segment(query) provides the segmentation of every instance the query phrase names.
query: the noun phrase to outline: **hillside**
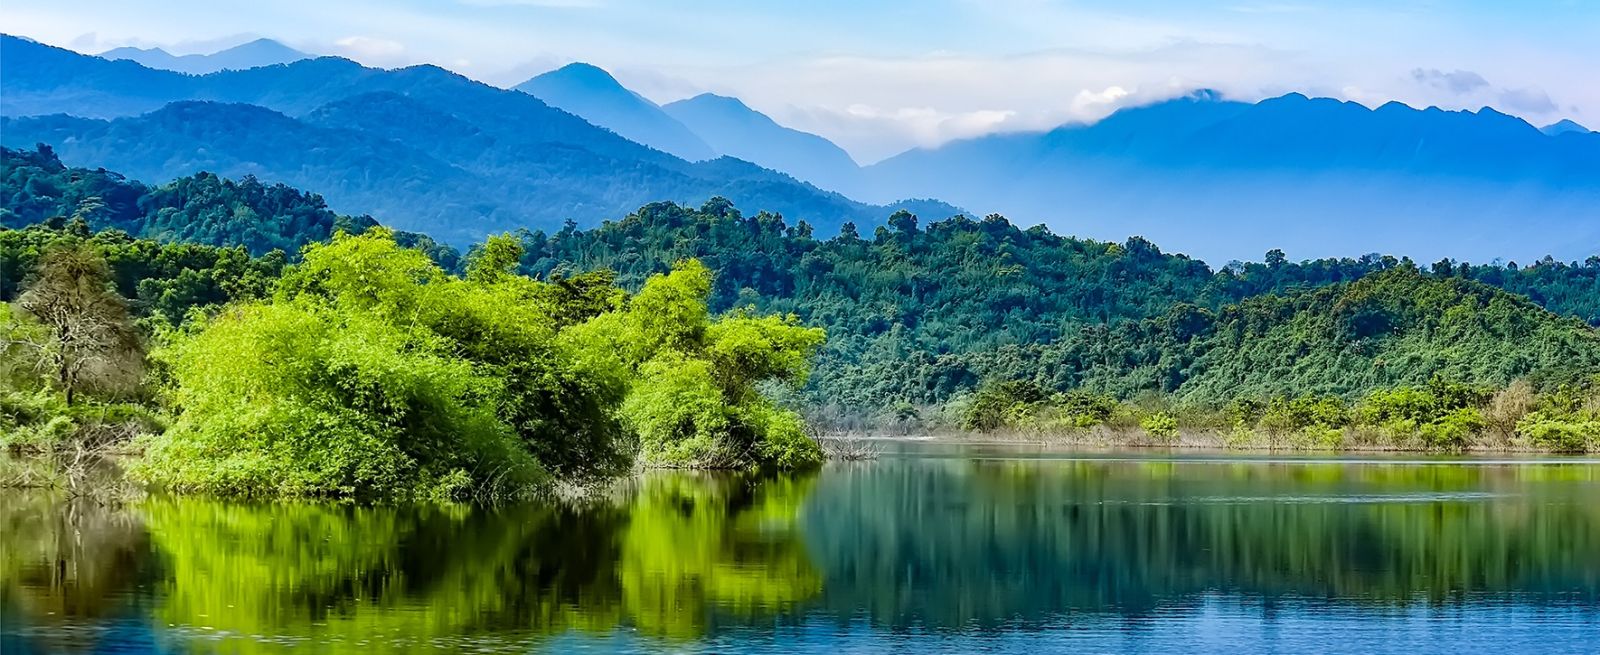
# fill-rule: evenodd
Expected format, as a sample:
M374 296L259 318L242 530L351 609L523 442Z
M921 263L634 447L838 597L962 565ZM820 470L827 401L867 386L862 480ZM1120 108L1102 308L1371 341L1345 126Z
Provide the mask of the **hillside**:
M719 272L711 294L714 309L753 305L762 311L791 312L830 333L809 391L810 402L841 406L844 411L874 413L898 403L939 404L989 378L1030 378L1059 389L1083 386L1125 397L1159 391L1205 402L1231 397L1232 391L1355 394L1380 386L1426 381L1435 372L1493 385L1518 377L1573 378L1600 373L1595 329L1482 282L1539 298L1569 316L1600 319L1600 257L1572 264L1546 260L1524 267L1440 261L1423 273L1410 259L1376 257L1289 262L1276 250L1264 262L1217 270L1182 255L1170 255L1143 239L1112 243L1061 237L1039 227L1022 230L998 215L978 221L962 217L922 225L910 214L898 214L873 234L821 238L769 215L745 216L728 206L711 204L696 210L662 202L594 230L529 235L524 265L530 273L604 269L616 271L620 285L633 287L682 258L697 257Z
M832 230L846 220L871 221L893 210L864 204L798 182L786 175L728 158L691 163L628 140L520 92L497 89L429 65L385 71L330 57L198 77L149 69L127 61L107 61L7 36L0 39L7 74L0 78L0 113L5 114L3 144L22 149L49 142L69 164L110 167L147 179L168 179L191 174L200 166L225 176L255 175L263 180L320 189L335 210L368 213L397 227L428 232L463 245L488 233L521 227L552 228L570 219L587 225L618 216L649 201L665 199L696 203L721 195L742 206L770 209ZM453 137L465 130L481 137L466 144ZM431 127L453 125L454 132Z
M370 216L341 216L327 208L322 196L279 184L265 184L250 176L235 180L202 172L152 187L105 169L67 168L48 147L35 150L0 149L0 228L17 229L64 219L82 219L88 229L117 231L166 243L184 243L220 247L242 247L254 256L281 250L292 260L306 244L327 240L338 229L359 233L377 224ZM403 243L423 248L440 264L453 269L459 263L459 253L423 235L403 232L397 236ZM11 297L21 280L18 275L0 281L0 297Z

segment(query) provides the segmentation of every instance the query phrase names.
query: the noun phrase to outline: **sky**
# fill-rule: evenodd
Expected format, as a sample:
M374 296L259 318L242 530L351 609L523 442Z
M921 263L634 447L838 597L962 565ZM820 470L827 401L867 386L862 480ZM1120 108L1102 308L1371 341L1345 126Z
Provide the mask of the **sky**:
M574 60L600 65L637 92L662 103L706 92L736 96L785 125L830 137L865 165L905 150L996 132L1045 129L1066 123L1095 121L1116 110L1208 88L1247 102L1293 91L1378 105L1391 100L1456 110L1491 106L1541 125L1566 117L1600 128L1600 0L1457 1L1139 0L1092 2L1065 0L815 0L794 3L741 0L288 0L237 2L222 0L7 0L0 4L0 30L91 54L119 46L162 47L176 54L209 52L259 37L273 38L307 52L343 56L380 68L430 62L491 84L509 86Z

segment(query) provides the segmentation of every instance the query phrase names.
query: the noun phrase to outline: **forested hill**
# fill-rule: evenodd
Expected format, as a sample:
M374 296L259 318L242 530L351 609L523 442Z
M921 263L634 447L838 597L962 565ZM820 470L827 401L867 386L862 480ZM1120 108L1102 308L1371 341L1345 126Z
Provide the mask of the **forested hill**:
M306 243L326 241L338 229L358 233L378 224L371 216L340 216L328 208L322 196L279 184L265 184L250 176L232 181L204 171L153 187L108 170L66 167L48 145L29 150L0 149L0 227L17 228L57 219L82 218L92 230L116 229L134 236L166 241L221 246L244 246L251 254L260 255L279 249L292 259ZM402 243L421 248L447 269L459 265L459 252L418 233L401 233L396 236ZM15 279L4 283L13 288Z
M658 202L596 229L523 232L523 271L545 280L593 270L613 270L619 285L633 290L683 259L698 258L716 273L709 303L718 312L746 306L790 314L827 330L828 339L806 392L808 402L866 415L903 404L938 405L988 379L1032 379L1055 389L1086 388L1128 397L1155 391L1201 403L1219 402L1237 394L1320 393L1347 395L1447 374L1477 384L1504 384L1519 377L1556 384L1600 373L1600 342L1591 324L1600 324L1600 259L1474 265L1446 260L1427 265L1389 256L1292 262L1274 250L1260 262L1216 268L1137 238L1115 243L1059 236L1042 227L1023 229L996 215L977 220L961 216L927 223L904 211L868 232L847 221L837 234L817 234L809 224L766 213L746 214L717 198L697 208ZM336 228L365 229L371 219L337 217L317 196L286 187L197 175L152 188L113 173L64 167L47 150L5 151L0 190L7 228L78 215L94 228L112 228L161 240L245 245L257 253L323 240ZM122 283L172 317L182 316L184 298L143 289L136 266ZM452 254L415 235L449 269L458 265ZM219 287L205 303L233 296ZM181 276L179 269L166 266L160 276ZM2 253L18 272L17 253Z
M923 225L909 213L898 213L871 234L859 234L851 224L831 239L770 214L744 215L727 203L710 203L698 209L660 202L594 230L526 234L525 268L533 274L609 268L630 288L681 259L695 256L718 272L712 300L720 310L752 304L763 311L792 312L830 335L812 384L813 401L842 405L846 411L876 411L899 402L934 405L989 378L1033 378L1059 389L1082 386L1130 396L1149 390L1217 401L1239 390L1356 394L1385 385L1425 381L1434 373L1461 374L1486 385L1531 376L1554 380L1600 373L1595 329L1583 322L1600 323L1600 256L1569 264L1547 259L1530 265L1474 265L1446 260L1423 268L1408 259L1384 256L1292 262L1273 251L1261 262L1216 269L1138 238L1116 243L1061 237L1041 227L1021 229L998 215L976 220L960 216Z

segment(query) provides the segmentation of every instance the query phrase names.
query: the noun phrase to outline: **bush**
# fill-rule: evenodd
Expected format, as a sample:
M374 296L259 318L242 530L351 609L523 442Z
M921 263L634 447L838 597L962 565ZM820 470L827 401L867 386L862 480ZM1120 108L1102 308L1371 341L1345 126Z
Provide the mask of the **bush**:
M701 263L690 260L667 275L652 276L622 311L607 313L576 328L574 346L626 383L627 390L620 414L639 437L641 460L650 464L687 467L812 466L822 462L822 450L806 432L798 414L776 407L759 389L767 385L799 385L808 375L810 359L825 337L820 329L802 327L794 316L755 316L739 311L712 321L707 306L712 274Z
M1420 425L1418 431L1424 442L1429 448L1448 450L1461 450L1471 437L1484 429L1485 421L1483 413L1474 408L1460 408L1452 411L1436 420Z
M1274 434L1290 434L1313 428L1317 431L1324 431L1344 426L1348 419L1347 408L1340 398L1329 396L1318 397L1275 398L1268 402L1262 411L1259 423L1261 427Z
M1157 412L1146 417L1140 421L1140 426L1146 434L1153 438L1171 442L1176 440L1179 435L1179 428L1176 419L1166 412Z
M990 380L981 385L962 414L961 425L964 429L982 432L988 432L1007 427L1014 427L1019 420L1031 416L1048 398L1047 392L1034 382L1025 380L1012 380L1008 381Z
M1560 452L1584 452L1600 439L1600 420L1585 419L1573 416L1560 416L1544 411L1535 411L1524 417L1517 425L1517 432L1527 438L1531 443L1540 447Z

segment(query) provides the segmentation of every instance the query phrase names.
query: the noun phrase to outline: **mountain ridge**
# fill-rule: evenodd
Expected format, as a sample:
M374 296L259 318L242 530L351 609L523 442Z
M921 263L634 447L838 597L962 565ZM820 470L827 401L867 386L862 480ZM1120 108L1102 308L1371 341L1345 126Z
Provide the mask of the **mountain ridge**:
M310 54L292 48L272 39L259 38L242 44L207 54L174 55L162 48L119 47L99 53L99 57L110 60L130 60L150 68L193 74L205 74L227 70L241 70L270 65L291 63L302 59L313 58Z
M937 193L941 199L980 211L996 211L1020 220L1039 220L1099 239L1141 234L1212 261L1243 258L1276 246L1309 258L1363 250L1402 249L1428 257L1523 258L1555 242L1572 250L1556 254L1582 256L1600 248L1600 226L1581 219L1600 210L1600 133L1550 137L1521 119L1490 109L1467 112L1412 108L1396 102L1370 109L1356 103L1290 94L1252 104L1222 99L1207 93L1118 111L1097 123L1068 125L1046 131L986 136L907 152L864 169L870 189L906 196Z
M902 205L876 207L806 185L786 175L744 162L712 160L695 164L629 140L524 93L491 87L429 64L382 71L337 58L316 58L281 65L195 76L146 68L130 61L109 61L7 37L0 40L8 72L1 80L6 145L21 147L50 142L73 165L107 166L166 180L195 172L184 167L203 164L219 172L326 189L330 204L341 210L372 206L382 220L464 243L491 231L519 228L555 229L569 218L588 225L615 218L647 202L665 199L697 203L720 195L751 211L772 210L831 231L847 220L875 224ZM197 124L182 127L167 120L169 104L196 101L257 106L283 117L270 119L237 107L204 109L180 105ZM240 112L239 121L259 125L273 133L217 142L207 140L229 130L216 122L225 112ZM434 129L440 116L451 116L456 134L474 134L481 148L465 148ZM368 163L379 139L393 160ZM102 124L53 115L63 112L108 122ZM391 173L382 180L369 172L375 165ZM250 151L272 147L284 152Z
M688 161L701 161L714 158L717 153L690 129L662 110L660 106L623 86L608 71L580 61L534 77L511 88L541 99L548 104L583 118L633 141L670 153Z
M737 98L705 93L664 105L661 109L688 127L719 152L788 173L799 179L821 187L850 195L858 192L861 181L859 166L845 150L823 137L780 125L766 115L751 108Z

